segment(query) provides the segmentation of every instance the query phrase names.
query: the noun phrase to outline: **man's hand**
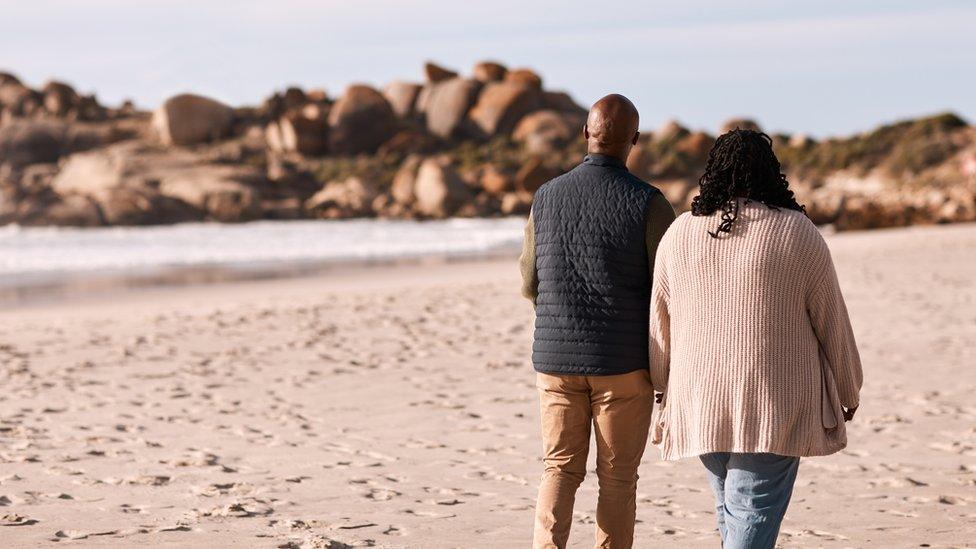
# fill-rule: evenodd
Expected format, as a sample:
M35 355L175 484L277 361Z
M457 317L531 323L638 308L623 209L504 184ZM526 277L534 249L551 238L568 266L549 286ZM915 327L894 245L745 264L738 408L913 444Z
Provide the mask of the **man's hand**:
M852 408L843 408L843 415L846 423L853 420L856 411L859 408L856 407Z

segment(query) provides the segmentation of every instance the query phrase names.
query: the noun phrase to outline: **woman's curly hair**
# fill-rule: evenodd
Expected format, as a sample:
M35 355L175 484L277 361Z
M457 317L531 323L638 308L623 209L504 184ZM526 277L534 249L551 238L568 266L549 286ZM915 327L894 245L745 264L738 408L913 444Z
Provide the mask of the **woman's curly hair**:
M693 198L691 209L692 215L704 217L722 209L721 221L716 231L708 231L713 238L718 238L721 233L730 233L739 212L738 198L758 201L773 209L785 208L805 212L805 208L797 202L772 148L772 139L765 133L737 128L724 134L718 138L709 153L705 171L699 181L699 194Z

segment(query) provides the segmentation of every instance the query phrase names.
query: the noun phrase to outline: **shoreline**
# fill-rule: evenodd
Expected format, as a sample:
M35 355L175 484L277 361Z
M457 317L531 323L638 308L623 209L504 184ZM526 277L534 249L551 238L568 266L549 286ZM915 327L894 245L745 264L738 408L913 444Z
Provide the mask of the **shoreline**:
M521 245L504 244L490 250L426 254L399 257L328 260L297 260L154 266L134 269L103 269L58 273L43 273L9 276L0 275L0 307L9 310L111 298L116 299L122 295L164 291L183 288L212 288L243 283L315 279L324 281L427 267L458 264L490 264L507 261L514 265ZM819 228L828 240L857 240L890 234L916 235L933 229L937 231L964 232L976 227L976 223L940 224L837 232L829 226Z
M336 280L351 279L357 276L438 266L477 264L488 264L506 261L514 264L517 253L499 250L495 252L339 261L309 261L248 264L173 266L138 270L96 271L46 275L42 281L33 280L27 283L0 279L0 307L8 310L120 297L124 295L185 289L191 290L262 282L316 280Z

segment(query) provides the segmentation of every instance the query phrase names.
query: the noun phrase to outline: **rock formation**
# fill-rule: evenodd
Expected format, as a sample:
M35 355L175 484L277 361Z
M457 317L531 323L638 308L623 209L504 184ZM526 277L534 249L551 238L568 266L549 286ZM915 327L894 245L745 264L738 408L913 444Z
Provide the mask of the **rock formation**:
M234 112L232 108L213 99L193 94L181 94L168 99L153 113L152 128L161 142L166 145L190 145L220 140L228 135L234 121Z
M348 88L343 95L332 107L328 115L329 135L329 150L339 154L372 153L394 134L397 126L397 119L391 106L379 91L364 85L353 85Z
M428 158L419 165L414 184L414 193L417 211L421 214L428 217L445 217L453 214L472 198L473 194L461 178L443 159L435 158Z
M587 111L564 92L545 89L538 72L486 61L475 64L469 76L429 62L424 68L424 82L397 81L380 88L355 84L333 99L323 90L291 86L273 93L259 105L231 107L215 99L191 94L172 96L153 112L142 111L129 101L116 108L104 106L67 83L53 80L36 89L9 73L0 72L0 224L97 226L210 220L225 222L267 219L371 217L418 218L526 214L540 185L579 162L586 149L580 133ZM819 140L800 134L770 136L792 187L813 221L845 230L925 223L976 221L976 129L951 113L886 125L857 136ZM716 136L669 121L642 136L627 162L628 170L658 186L678 210L688 209ZM724 122L720 129L759 128L755 120L740 118Z
M436 83L431 86L426 97L424 112L427 130L433 135L446 139L463 136L463 129L467 113L478 96L481 86L479 82L473 79L451 78Z
M484 136L489 137L511 134L518 122L526 115L541 107L541 95L538 89L516 81L507 80L503 82L494 82L486 85L469 115L471 119Z

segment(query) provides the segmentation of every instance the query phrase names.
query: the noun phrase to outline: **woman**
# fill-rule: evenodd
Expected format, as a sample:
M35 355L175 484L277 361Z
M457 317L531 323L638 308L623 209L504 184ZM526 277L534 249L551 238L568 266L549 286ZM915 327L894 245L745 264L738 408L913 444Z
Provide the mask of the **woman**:
M844 420L851 420L857 407L862 378L860 360L832 261L824 240L795 199L772 148L771 139L763 133L737 129L720 136L711 151L691 212L681 215L662 238L656 257L652 296L651 377L661 405L653 439L667 460L698 456L706 468L715 495L719 529L725 548L773 548L792 492L800 457L827 455L846 447Z

